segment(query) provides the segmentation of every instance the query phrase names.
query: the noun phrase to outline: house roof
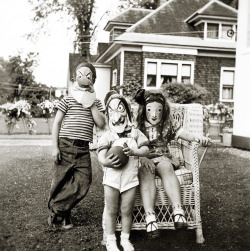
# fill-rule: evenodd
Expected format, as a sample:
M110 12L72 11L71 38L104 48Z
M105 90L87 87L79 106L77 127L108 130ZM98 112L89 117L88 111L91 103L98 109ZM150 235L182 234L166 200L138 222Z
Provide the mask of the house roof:
M213 40L211 41L205 40L199 37L186 37L180 36L164 35L160 35L140 33L133 33L127 32L114 39L118 43L124 43L125 40L127 44L139 44L143 45L147 44L154 45L160 45L179 46L183 46L195 48L201 48L209 50L210 49L222 50L235 51L236 47L236 44L225 41L217 40Z
M106 26L105 25L104 30L109 31L113 28L113 26L118 24L128 26L130 26L134 24L150 13L152 12L152 10L144 9L133 8L129 8L122 13L117 16L108 22Z
M237 10L217 0L212 0L200 9L196 11L189 17L184 21L189 21L200 15L200 16L221 17L226 17L228 18L237 19Z
M169 0L156 9L152 11L130 27L122 34L114 39L113 44L112 42L104 53L96 61L103 62L113 54L117 49L121 48L121 46L134 45L141 47L144 45L184 47L208 50L223 50L232 52L233 50L235 52L236 47L235 43L231 43L226 41L207 41L200 37L201 32L196 26L192 25L187 22L188 18L192 18L200 12L203 15L212 15L217 17L223 13L234 20L237 18L237 10L217 0Z
M165 34L169 34L179 36L185 36L198 37L199 35L197 29L184 21L188 17L196 11L201 8L209 2L209 0L170 0L163 4L151 13L139 21L126 31L138 33L150 33Z

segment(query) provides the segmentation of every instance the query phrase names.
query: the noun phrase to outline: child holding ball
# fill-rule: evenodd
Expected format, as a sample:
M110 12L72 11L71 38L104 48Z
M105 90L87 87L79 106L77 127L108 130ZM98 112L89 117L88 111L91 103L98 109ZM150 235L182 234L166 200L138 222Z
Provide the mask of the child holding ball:
M116 241L115 230L116 219L118 211L119 199L121 197L121 202L120 207L122 218L121 245L124 251L134 251L134 246L130 243L129 238L132 222L132 211L134 203L136 188L139 184L138 175L138 171L139 157L147 156L149 151L147 137L139 130L132 127L131 122L131 116L128 104L123 96L114 91L110 91L106 96L104 102L105 102L107 119L108 119L109 130L103 134L98 143L98 159L100 163L104 168L104 175L103 180L105 199L104 221L106 232L106 245L107 251L119 251ZM122 146L125 155L129 156L128 162L123 168L118 155L111 154L107 154L108 150L115 146Z

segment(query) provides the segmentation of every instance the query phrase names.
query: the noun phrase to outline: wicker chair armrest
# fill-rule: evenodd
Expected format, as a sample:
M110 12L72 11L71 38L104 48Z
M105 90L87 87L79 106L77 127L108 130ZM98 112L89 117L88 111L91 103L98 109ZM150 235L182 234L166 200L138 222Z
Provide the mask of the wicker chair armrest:
M184 164L187 169L192 171L193 173L199 171L198 158L198 148L200 144L196 142L189 142L184 140L180 140L182 141L180 142L183 156L185 164L184 162Z

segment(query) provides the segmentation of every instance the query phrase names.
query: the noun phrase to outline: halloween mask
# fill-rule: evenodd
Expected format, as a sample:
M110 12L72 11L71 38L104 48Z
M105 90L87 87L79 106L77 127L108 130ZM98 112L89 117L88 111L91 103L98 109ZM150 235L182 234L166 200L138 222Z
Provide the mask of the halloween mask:
M82 67L76 70L76 80L78 83L79 87L84 88L88 89L87 90L91 88L93 84L93 74L90 68L86 67Z
M109 103L107 108L108 114L109 126L110 130L114 131L117 133L123 133L128 125L129 120L128 118L128 114L124 104L119 98L113 98Z
M89 107L94 103L96 96L95 92L93 88L93 75L91 70L87 67L82 67L76 70L76 80L73 84L71 89L71 93L77 102L82 104L84 108L88 108Z
M146 105L146 116L147 120L150 124L154 126L160 123L162 119L163 109L163 105L161 103L154 101L155 102L151 102Z

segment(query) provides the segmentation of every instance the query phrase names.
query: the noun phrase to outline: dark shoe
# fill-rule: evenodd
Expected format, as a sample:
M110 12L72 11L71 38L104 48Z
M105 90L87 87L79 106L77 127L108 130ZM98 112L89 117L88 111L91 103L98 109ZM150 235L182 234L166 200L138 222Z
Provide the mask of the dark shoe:
M157 223L156 221L151 221L153 222L149 222L146 226L146 228L150 227L151 229L151 231L147 232L147 237L148 239L152 239L159 238L160 236L158 228ZM158 229L153 230L152 231L153 226L157 228Z
M175 214L174 217L175 221L174 222L175 229L186 228L187 226L187 224L185 216L182 214Z
M58 223L57 219L57 215L55 214L51 214L48 218L48 225L51 226L56 226Z
M70 216L67 216L63 218L62 224L62 228L66 230L73 228L73 224L71 220Z

